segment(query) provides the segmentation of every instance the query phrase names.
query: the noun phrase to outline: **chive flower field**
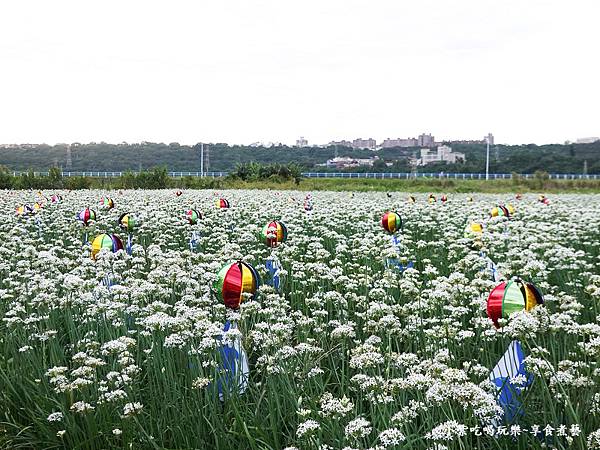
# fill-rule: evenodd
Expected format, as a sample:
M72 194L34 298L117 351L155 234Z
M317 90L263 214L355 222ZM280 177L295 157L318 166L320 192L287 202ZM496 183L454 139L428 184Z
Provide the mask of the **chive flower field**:
M600 448L600 195L554 195L542 202L537 195L449 195L444 202L423 194L318 192L309 197L300 192L252 191L127 191L3 192L0 198L0 449L270 449L274 450ZM544 299L527 308L500 310L497 322L487 315L487 298L500 283L517 279L515 290L529 282ZM516 370L495 383L494 367L519 350ZM228 366L226 347L245 365ZM240 273L238 279L226 280L228 264Z

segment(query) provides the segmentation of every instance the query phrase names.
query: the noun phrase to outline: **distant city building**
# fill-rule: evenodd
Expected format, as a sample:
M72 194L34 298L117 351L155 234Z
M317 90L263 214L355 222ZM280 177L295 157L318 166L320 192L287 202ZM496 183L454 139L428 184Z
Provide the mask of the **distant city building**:
M429 147L434 145L435 143L435 138L430 134L420 134L418 138L418 146L423 147Z
M487 140L486 142L487 137L483 138L485 139L479 140L461 140L443 141L449 144L464 144L462 145L469 144L467 145L474 144L486 144Z
M262 147L267 148L274 147L278 147L284 145L280 142L268 142L266 143L258 141L250 144L249 143L249 147Z
M352 147L358 149L366 149L375 150L376 146L376 142L375 140L371 138L367 139L357 138L359 139L354 139L352 143Z
M438 162L456 163L460 160L465 161L465 154L457 152L452 152L452 148L446 145L442 145L437 147L437 152L433 152L430 148L425 148L421 149L421 158L417 161L417 165L421 165L422 166Z
M308 147L308 139L307 141L304 137L300 137L297 141L296 139L296 147Z
M412 138L402 139L404 138L391 139L387 138L382 142L381 147L384 148L388 148L401 147L405 148L410 147L416 147L420 144L416 138Z
M339 146L348 147L352 148L353 145L352 142L344 140L340 140L342 141L333 141L329 142L328 146Z
M18 148L22 149L25 148L29 148L31 149L36 148L40 146L40 144L2 144L1 146L4 148Z
M580 144L593 143L600 141L600 138L598 137L587 137L585 138L581 138L576 140L576 143Z
M377 157L364 159L345 157L337 157L326 161L326 166L329 168L333 168L340 169L356 167L365 166L373 166L374 162L380 158Z
M492 133L488 133L487 135L482 138L484 139L478 140L457 140L443 141L448 143L449 144L477 144L482 145L487 144L488 140L489 140L490 145L494 145L495 141L494 137Z

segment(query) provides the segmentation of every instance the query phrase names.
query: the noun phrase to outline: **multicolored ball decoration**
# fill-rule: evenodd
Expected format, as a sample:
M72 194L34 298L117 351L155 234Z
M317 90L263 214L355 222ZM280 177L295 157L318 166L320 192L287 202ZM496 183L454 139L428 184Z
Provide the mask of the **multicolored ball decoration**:
M431 204L435 203L437 201L436 197L432 194L429 194L428 198L428 202Z
M92 243L91 258L94 259L100 250L105 249L109 250L114 253L124 248L121 239L117 235L113 234L100 234L94 239Z
M217 280L215 282L213 287L219 299L224 303L227 308L238 309L241 303L244 299L244 294L249 294L253 297L260 285L260 278L256 270L250 265L242 261L238 261L226 265L219 271Z
M53 194L51 197L51 202L54 204L60 203L62 200L62 196L58 194Z
M483 224L478 222L472 222L466 226L465 235L474 234L481 234L483 231Z
M496 327L499 327L498 319L507 318L513 313L521 310L529 311L536 306L544 303L542 294L534 284L518 279L500 283L490 294L487 301L487 315L494 323Z
M466 196L466 201L470 203L474 201L473 197L469 196L467 198Z
M130 233L134 230L136 223L135 224L135 220L128 212L121 214L121 215L118 220L118 224L121 229L126 232Z
M504 205L500 205L491 209L491 217L505 217L509 218L510 217L510 213L509 209L505 206Z
M520 193L518 193L515 195L515 199L517 200L521 200L523 197L524 196Z
M22 205L16 208L16 215L20 216L27 215L31 215L35 213L36 212L32 206L28 205Z
M268 246L273 248L276 247L287 239L287 228L283 222L277 221L271 221L263 227L261 234L262 239L264 243Z
M90 221L92 221L96 220L96 212L90 208L86 208L80 212L77 217L85 226L88 226Z
M415 197L411 195L412 196L408 196L408 199L407 199L409 203L416 203L416 199Z
M381 220L382 227L388 232L393 234L402 228L402 221L401 216L394 212L386 212L383 216Z
M306 212L312 211L313 207L312 199L312 195L310 193L306 195L304 201L304 208Z
M216 207L221 209L225 209L230 208L230 204L227 199L222 198L218 198L220 199L216 199Z
M175 194L176 194L177 198L178 197L182 195L182 191L181 190L177 190Z
M543 204L548 205L550 204L550 200L544 195L540 195L538 198L538 201Z
M445 203L448 199L446 195L442 195L440 199L442 203Z
M190 209L185 212L186 219L187 219L189 224L194 225L202 218L201 213L194 209Z
M100 201L100 205L106 209L109 210L113 208L114 206L114 202L112 198L108 197L103 197Z

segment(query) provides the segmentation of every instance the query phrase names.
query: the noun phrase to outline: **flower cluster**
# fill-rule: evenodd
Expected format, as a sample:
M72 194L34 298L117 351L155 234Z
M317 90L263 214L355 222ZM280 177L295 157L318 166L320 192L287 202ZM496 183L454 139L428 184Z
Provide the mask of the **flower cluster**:
M527 194L519 202L506 195L450 196L447 202L429 204L422 195L414 204L403 194L328 192L313 194L309 213L302 206L306 193L244 190L183 192L126 190L112 193L116 207L97 211L96 220L85 226L73 218L82 207L95 205L105 192L92 191L62 192L63 202L45 205L35 216L14 217L14 206L31 201L32 192L4 192L0 201L0 372L12 385L0 391L0 403L4 410L0 441L30 447L77 447L85 436L91 448L369 448L509 448L555 444L600 447L600 197L595 195L558 195L546 206ZM501 318L497 328L486 315L486 299L495 286L491 267L505 280L518 277L535 283L543 294L545 304ZM517 397L521 408L509 421L489 374L513 339L521 341L527 374L509 380L527 393ZM227 263L240 260L252 265L263 282L256 295L242 294L240 309L229 310L218 295L218 271ZM90 259L90 241L99 233L120 233L116 220L125 211L135 218L131 251L102 251ZM234 370L227 362L240 344L246 350L250 373L247 390L222 396ZM287 241L272 249L261 240L261 228L275 219L286 223ZM380 225L381 216L389 209L402 216L404 227L392 238ZM509 218L488 216L492 206L513 201L516 212ZM189 224L182 212L193 207L203 213L197 224ZM33 429L41 441L24 444L19 430ZM483 233L464 232L466 225L475 221L483 224ZM214 198L228 198L230 209L215 209ZM265 263L277 261L278 284ZM550 423L558 417L566 423L538 427L531 424Z

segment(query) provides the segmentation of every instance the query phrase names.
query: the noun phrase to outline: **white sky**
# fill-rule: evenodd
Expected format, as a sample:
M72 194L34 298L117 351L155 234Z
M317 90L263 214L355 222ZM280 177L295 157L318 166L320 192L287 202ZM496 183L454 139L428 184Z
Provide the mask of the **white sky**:
M478 139L491 130L499 143L548 143L600 135L600 56L600 0L221 0L121 1L5 0L0 3L0 143L122 141L251 143L258 140L291 143L303 135L312 143L325 143L333 139L410 137L431 131L439 139Z

